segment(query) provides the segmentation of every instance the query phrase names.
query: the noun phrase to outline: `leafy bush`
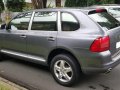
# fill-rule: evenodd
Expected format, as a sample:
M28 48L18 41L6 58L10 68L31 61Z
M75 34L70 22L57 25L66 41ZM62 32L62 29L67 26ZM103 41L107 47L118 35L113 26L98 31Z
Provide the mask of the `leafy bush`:
M111 4L115 2L115 0L66 0L65 5L67 7L81 7L88 6L95 5L98 4L96 5L101 4Z
M2 0L0 0L0 12L2 12L4 8L4 4L3 4Z
M26 0L7 0L7 7L10 11L17 12L21 12L26 4L25 1Z

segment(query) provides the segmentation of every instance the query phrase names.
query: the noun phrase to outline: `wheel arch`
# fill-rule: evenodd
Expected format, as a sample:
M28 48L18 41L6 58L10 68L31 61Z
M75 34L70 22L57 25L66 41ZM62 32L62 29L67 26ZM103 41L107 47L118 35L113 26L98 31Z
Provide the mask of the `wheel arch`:
M52 60L54 57L55 56L59 54L68 54L72 56L75 60L75 61L78 65L81 71L81 67L80 63L73 53L72 53L68 50L60 48L58 48L53 50L52 50L48 56L47 61L47 65L48 63L49 67Z

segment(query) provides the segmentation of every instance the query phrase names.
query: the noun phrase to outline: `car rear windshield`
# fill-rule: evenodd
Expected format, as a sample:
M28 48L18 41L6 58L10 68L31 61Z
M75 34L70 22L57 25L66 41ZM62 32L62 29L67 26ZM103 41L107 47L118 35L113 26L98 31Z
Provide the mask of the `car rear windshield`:
M101 12L97 13L90 13L89 16L91 18L96 22L104 29L107 30L105 29L109 30L117 27L120 26L120 22L118 21L106 12Z

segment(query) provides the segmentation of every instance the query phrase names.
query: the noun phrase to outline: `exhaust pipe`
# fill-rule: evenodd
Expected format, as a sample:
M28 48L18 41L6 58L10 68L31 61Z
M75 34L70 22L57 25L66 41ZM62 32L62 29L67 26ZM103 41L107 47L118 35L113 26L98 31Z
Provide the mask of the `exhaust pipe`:
M105 73L106 74L110 73L112 69L113 68L109 68Z

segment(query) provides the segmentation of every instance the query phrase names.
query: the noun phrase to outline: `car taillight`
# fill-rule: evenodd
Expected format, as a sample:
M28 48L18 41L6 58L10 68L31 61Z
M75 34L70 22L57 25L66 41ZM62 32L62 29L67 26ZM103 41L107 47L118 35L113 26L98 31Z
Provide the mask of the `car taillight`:
M98 13L107 12L107 10L105 9L98 8L95 10L90 11L89 10L88 15Z
M100 37L94 40L94 41L90 47L90 51L95 52L100 52L105 51L110 49L110 40L109 36L104 36L106 37Z
M96 13L99 13L107 11L104 9L96 9Z

